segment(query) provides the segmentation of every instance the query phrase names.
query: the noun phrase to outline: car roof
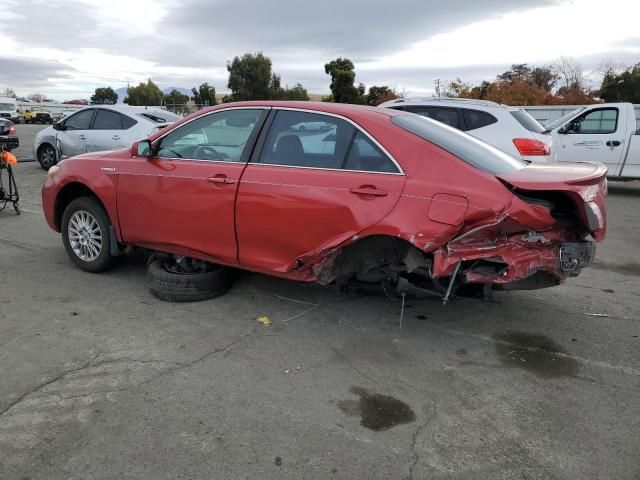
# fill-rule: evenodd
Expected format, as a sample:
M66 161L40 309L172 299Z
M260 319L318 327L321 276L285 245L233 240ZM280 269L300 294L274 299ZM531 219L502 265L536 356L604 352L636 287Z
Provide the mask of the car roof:
M497 109L512 111L513 110L519 110L521 108L497 103L492 101L477 99L472 99L452 97L411 97L407 98L397 99L382 103L379 107L394 108L392 107L408 105L412 106L429 105L429 106L436 105L470 108Z

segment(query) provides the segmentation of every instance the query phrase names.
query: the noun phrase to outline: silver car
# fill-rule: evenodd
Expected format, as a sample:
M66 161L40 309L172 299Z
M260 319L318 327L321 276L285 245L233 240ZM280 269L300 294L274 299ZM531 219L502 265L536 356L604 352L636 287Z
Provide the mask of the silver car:
M171 112L151 107L139 107L124 105L101 105L88 107L77 111L50 127L41 130L36 136L33 148L33 153L43 169L47 170L61 159L89 152L121 149L127 148L135 141L143 139L181 118Z

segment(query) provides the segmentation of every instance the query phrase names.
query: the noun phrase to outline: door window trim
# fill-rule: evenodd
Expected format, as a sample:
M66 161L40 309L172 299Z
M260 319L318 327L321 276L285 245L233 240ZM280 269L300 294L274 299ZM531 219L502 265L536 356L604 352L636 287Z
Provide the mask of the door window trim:
M249 163L261 132L269 115L264 115L264 111L270 112L271 107L263 106L243 106L241 107L235 107L223 108L209 112L203 115L197 116L183 123L178 126L167 131L153 141L152 146L154 153L153 159L159 161L179 161L194 162L217 163L241 165L245 165ZM238 161L197 159L174 157L156 157L157 149L162 139L174 131L194 121L219 113L234 110L262 110L255 127L248 138L246 143L250 143L251 147L244 160ZM245 157L245 152L243 152L243 157Z
M342 115L323 111L289 107L272 107L268 121L257 142L249 161L250 165L277 167L343 172L406 176L405 172L401 166L391 154L370 134L354 121ZM274 117L277 111L290 111L307 113L319 115L325 115L343 120L351 124L355 129L363 134L385 154L394 164L399 172L382 172L362 170L354 170L319 167L274 164L258 162L263 150L267 135L272 127Z

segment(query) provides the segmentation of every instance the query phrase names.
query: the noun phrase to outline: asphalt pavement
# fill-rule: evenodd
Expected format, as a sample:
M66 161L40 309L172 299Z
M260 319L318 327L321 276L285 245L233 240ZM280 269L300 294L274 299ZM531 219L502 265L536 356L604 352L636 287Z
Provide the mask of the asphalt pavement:
M610 184L608 237L599 249L596 264L560 287L536 291L497 293L493 303L458 298L445 307L435 300L409 301L401 329L399 303L380 296L339 296L333 289L295 283L249 273L240 274L232 290L218 299L192 304L171 304L156 299L146 290L144 258L128 257L107 274L88 274L74 267L67 257L59 235L48 228L41 211L40 189L46 173L35 163L20 163L15 169L24 214L16 216L10 208L0 213L0 479L371 479L640 479L640 183ZM266 327L255 319L266 314L274 322Z

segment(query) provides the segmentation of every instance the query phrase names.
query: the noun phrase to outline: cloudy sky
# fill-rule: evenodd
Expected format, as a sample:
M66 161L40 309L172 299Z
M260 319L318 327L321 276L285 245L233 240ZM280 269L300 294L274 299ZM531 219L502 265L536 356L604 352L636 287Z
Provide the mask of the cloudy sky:
M162 86L190 87L208 80L221 92L226 90L226 61L244 53L261 51L272 58L274 71L280 73L285 84L300 82L312 93L328 93L329 78L324 74L323 64L341 55L352 59L356 65L357 82L391 85L412 94L432 93L435 79L451 80L459 77L473 83L493 78L514 63L544 64L566 55L582 63L592 82L597 82L597 69L603 61L624 64L640 63L640 34L637 27L640 16L640 0L324 0L320 2L289 0L0 0L0 88L11 87L21 96L38 91L60 100L87 97L99 86L121 87L150 78Z

